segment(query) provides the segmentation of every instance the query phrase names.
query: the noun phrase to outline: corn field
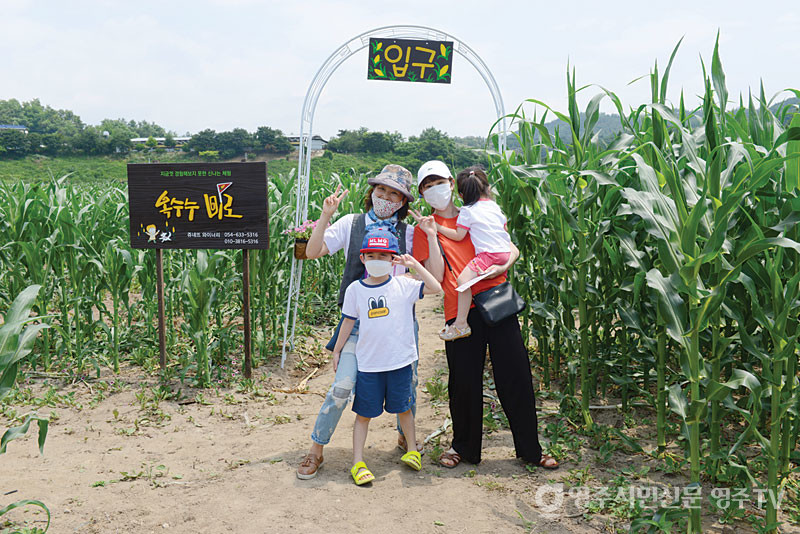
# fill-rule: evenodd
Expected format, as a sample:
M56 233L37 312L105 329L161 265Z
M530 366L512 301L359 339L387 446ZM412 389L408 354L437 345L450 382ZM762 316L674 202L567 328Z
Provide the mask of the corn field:
M41 286L31 310L50 327L42 331L26 363L34 370L63 372L75 377L96 373L106 366L118 372L121 357L152 369L157 363L157 313L155 252L131 248L128 233L128 207L126 187L116 184L80 186L65 177L34 182L0 182L0 265L0 308L7 309L13 299L32 284ZM242 251L173 250L164 252L165 306L169 368L173 376L188 377L202 387L238 372L242 356ZM293 219L295 180L293 175L272 177L269 188L270 214L270 248L250 253L254 364L258 365L281 353L282 315L286 300L293 242L284 233ZM303 314L304 324L328 326L336 305L324 297L338 290L341 257L321 259L318 269L308 270L304 279ZM354 173L348 176L329 176L328 180L341 181L353 191L350 204L357 203L358 192L366 189L366 179ZM320 188L311 199L310 210L318 209L327 188ZM345 209L359 209L349 204Z
M627 112L615 93L600 88L581 115L577 103L578 89L574 70L567 72L568 113L561 113L542 102L530 100L536 111L531 115L524 104L511 116L522 150L493 160L493 177L521 259L513 269L517 287L530 304L524 325L537 342L536 365L540 366L545 387L560 378L568 394L580 400L575 409L585 430L592 430L590 403L599 397L618 399L624 412L635 402L650 406L657 415L657 453L667 451L667 419L677 418L692 486L707 481L766 490L766 520L762 531L776 531L778 494L785 489L798 458L796 447L800 425L797 374L800 261L800 242L797 225L800 211L800 113L785 107L773 113L762 86L759 96L739 97L738 105L731 105L717 45L709 74L703 64L705 92L695 108L681 96L677 106L666 100L669 72L680 42L661 75L656 64L650 75L651 101ZM612 102L621 117L622 131L609 146L601 146L593 129L602 99ZM643 531L656 531L688 510L660 511L651 519L633 523ZM549 133L544 123L554 116L567 125L570 144ZM701 532L700 509L690 510L687 532Z
M491 155L491 178L521 256L513 270L514 285L529 304L522 320L531 343L531 362L545 389L562 392L561 414L576 416L583 433L597 432L591 403L618 402L622 411L645 407L657 417L654 456L667 459L677 447L687 465L691 487L714 484L762 489L766 496L766 516L759 530L777 532L779 495L798 492L795 477L800 416L800 386L797 381L800 304L800 117L795 106L772 110L764 90L731 102L717 45L708 71L703 63L704 92L699 103L666 99L670 69L681 44L677 44L662 73L656 64L650 75L651 102L627 110L615 93L600 87L581 114L577 102L579 89L574 70L567 70L568 101L566 114L536 99L525 102L510 116L521 150ZM153 370L157 364L156 254L129 246L127 189L117 183L79 185L66 178L0 183L0 309L6 309L23 293L41 325L25 367L77 378L128 362ZM168 360L167 375L205 387L238 373L242 355L241 251L168 250L164 252ZM293 243L283 232L292 225L296 191L294 175L272 177L269 185L270 249L250 252L254 362L257 366L279 355ZM336 320L335 298L344 261L341 254L321 259L303 273L300 335L315 326L331 327ZM361 212L367 177L353 173L314 178L308 213L319 214L323 198L339 183L350 190L338 212ZM633 519L632 531L665 532L679 524L688 532L701 532L701 509L659 508L653 516ZM595 128L603 100L612 103L620 117L622 132L609 144L601 143ZM568 128L569 143L545 126L554 117ZM629 438L633 450L644 451Z
M130 248L127 189L116 183L77 185L68 176L40 181L0 182L0 351L0 401L12 392L20 370L79 380L107 368L118 374L121 362L133 363L149 371L158 373L158 344L155 252ZM242 251L164 250L165 305L168 367L160 376L166 381L176 377L196 387L223 385L238 377L243 358L242 305ZM252 329L254 366L279 356L291 258L293 241L283 232L292 226L295 188L294 175L272 177L269 185L270 249L250 251ZM319 269L307 270L301 303L304 322L298 334L309 334L315 324L327 328L335 319L335 301L325 297L337 293L343 260L335 256L319 260ZM43 451L49 419L32 412L1 433L0 454L4 453L7 443L26 434L33 423L39 426L38 448ZM344 209L357 211L358 195L366 190L366 178L353 172L345 176L331 175L328 180L343 183L354 192ZM48 530L51 510L39 500L20 500L0 509L0 517L14 509L27 506L39 507L46 513ZM327 189L323 187L310 198L310 208L318 210Z

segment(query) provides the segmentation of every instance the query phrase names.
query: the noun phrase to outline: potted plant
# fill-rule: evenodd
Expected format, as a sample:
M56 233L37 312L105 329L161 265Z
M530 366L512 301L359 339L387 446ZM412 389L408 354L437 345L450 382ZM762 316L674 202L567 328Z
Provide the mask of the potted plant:
M287 229L282 233L292 236L294 239L294 255L296 259L301 260L307 259L305 252L306 246L311 234L316 226L317 221L306 220L298 227Z

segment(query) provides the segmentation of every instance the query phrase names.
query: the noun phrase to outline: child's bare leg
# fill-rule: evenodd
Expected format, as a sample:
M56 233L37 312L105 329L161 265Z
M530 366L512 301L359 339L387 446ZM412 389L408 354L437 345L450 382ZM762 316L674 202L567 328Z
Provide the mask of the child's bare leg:
M398 419L408 444L415 444L416 442L414 417L410 409L398 415ZM413 447L409 450L415 450Z
M363 417L357 414L356 416L353 433L353 464L364 461L363 458L363 452L367 435L370 418ZM412 433L413 431L413 418L412 420ZM402 427L405 433L405 428L403 425Z
M462 292L459 292L457 300L457 316L453 326L463 331L468 325L467 318L472 298L472 294L471 287Z
M467 319L468 314L472 299L472 291L470 287L466 290L458 293L457 302L458 302L457 315L454 326L460 330L464 330L468 326ZM475 278L478 274L468 267L465 267L457 279L457 285L459 286L464 284Z

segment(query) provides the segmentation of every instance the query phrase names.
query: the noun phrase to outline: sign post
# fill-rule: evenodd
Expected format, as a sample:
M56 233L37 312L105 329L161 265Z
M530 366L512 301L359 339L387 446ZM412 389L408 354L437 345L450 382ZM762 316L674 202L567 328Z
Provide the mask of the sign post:
M244 351L243 374L246 379L252 378L251 340L250 311L250 280L249 257L249 249L243 249L243 294L244 334Z
M268 216L268 198L266 162L246 163L128 164L128 177L131 244L133 248L156 249L158 296L160 365L163 370L166 366L162 249L243 249L244 376L249 379L252 375L250 317L249 249L267 249L269 245Z
M156 249L157 288L158 324L159 350L159 361L161 370L166 369L166 353L165 334L164 299L163 257L162 249Z

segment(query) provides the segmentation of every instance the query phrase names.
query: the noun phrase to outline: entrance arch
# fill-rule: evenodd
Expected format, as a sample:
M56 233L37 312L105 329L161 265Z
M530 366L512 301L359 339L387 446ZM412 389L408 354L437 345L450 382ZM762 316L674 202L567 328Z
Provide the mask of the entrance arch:
M312 137L314 114L318 99L326 83L340 65L352 56L369 45L370 38L379 37L386 38L453 41L453 51L464 57L480 74L490 91L501 128L498 147L501 153L506 149L506 126L504 105L499 88L491 72L482 59L468 46L462 41L447 33L430 27L411 25L398 25L377 28L363 33L351 39L339 47L330 55L317 72L310 85L305 97L301 117L297 180L297 196L295 214L295 227L300 225L307 217L310 170L310 146ZM284 367L287 351L287 342L293 348L303 261L293 257L289 290L286 307L281 363ZM291 330L288 329L291 316Z

